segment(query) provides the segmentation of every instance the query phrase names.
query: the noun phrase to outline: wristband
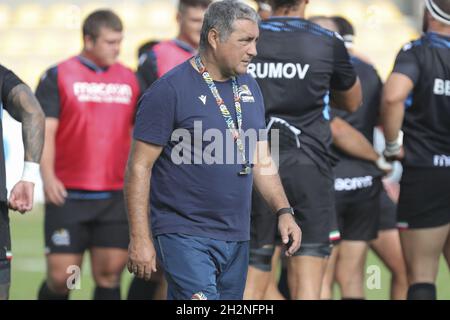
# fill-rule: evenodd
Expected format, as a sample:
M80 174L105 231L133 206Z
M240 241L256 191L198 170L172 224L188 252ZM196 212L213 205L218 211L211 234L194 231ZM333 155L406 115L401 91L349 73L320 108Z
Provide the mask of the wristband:
M24 164L22 176L21 180L24 181L31 182L35 184L40 180L40 167L39 163L32 162L28 161L25 161Z
M403 132L400 130L398 135L396 139L393 141L386 141L386 145L384 153L385 158L386 157L390 157L398 155L401 151L401 148L403 144Z
M290 214L294 216L294 209L291 207L286 207L288 208L283 208L279 209L276 213L277 217L279 217L284 214Z

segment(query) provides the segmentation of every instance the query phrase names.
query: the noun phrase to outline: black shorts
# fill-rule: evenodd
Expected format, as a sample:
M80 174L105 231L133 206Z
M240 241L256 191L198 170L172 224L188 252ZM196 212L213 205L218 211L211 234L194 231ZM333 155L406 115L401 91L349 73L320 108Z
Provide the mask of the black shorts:
M294 208L296 220L302 231L302 246L296 255L316 255L325 256L329 255L330 247L329 234L332 218L335 213L334 203L333 180L325 175L313 164L309 164L302 160L303 157L298 149L280 154L280 163L279 172L283 186L289 201L290 205ZM251 248L255 249L260 248L266 245L273 245L277 244L277 226L278 222L275 213L270 209L262 198L258 193L253 192L252 202L251 231Z
M112 192L110 197L105 199L71 199L69 191L69 196L66 200L65 204L61 207L50 204L46 204L45 209L45 237L46 253L50 254L55 253L68 253L81 254L87 249L93 247L98 247L128 249L129 239L128 223L124 203L123 192Z
M357 241L369 241L375 239L378 233L380 212L380 194L382 187L382 183L380 178L373 178L371 186L353 191L336 191L336 214L339 233L342 240Z
M449 190L450 182L450 168L428 168L404 167L402 178L400 184L400 194L398 208L397 226L401 229L429 228L442 226L450 223L450 194Z
M9 260L12 258L11 249L10 228L9 223L8 207L6 201L1 201L0 204L0 261Z
M389 197L387 193L383 187L380 194L380 214L379 231L389 230L396 229L397 215L397 206Z

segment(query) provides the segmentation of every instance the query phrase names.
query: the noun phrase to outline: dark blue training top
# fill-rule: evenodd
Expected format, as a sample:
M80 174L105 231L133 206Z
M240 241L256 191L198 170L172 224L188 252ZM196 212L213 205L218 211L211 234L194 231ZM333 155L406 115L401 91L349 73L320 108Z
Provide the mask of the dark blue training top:
M181 233L228 241L249 241L249 228L252 184L253 176L238 176L238 172L242 170L242 163L232 159L240 159L234 142L212 94L202 77L187 61L172 70L154 83L144 94L139 103L134 134L134 139L165 147L152 170L150 197L152 235L172 233ZM252 129L257 130L264 129L264 110L262 94L256 82L248 75L238 76L239 91L241 98L244 130ZM231 81L215 82L219 92L235 121L236 119ZM207 129L212 129L210 138L206 136L203 143L194 136L194 125L195 121L201 121L202 128L200 132L204 134ZM254 149L255 143L246 143L246 159L252 159L249 151ZM217 163L208 164L209 159L201 154L210 154ZM181 139L174 136L177 132L183 134L182 129L187 136ZM228 139L232 150L223 146ZM180 160L180 153L186 163L177 164ZM223 138L217 136L218 132Z

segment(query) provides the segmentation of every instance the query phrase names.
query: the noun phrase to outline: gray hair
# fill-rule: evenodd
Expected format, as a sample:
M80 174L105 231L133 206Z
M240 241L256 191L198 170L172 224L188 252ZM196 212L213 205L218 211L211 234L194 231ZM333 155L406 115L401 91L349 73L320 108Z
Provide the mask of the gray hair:
M252 21L259 24L260 18L256 11L246 4L239 0L224 0L220 1L216 1L209 6L205 14L200 37L199 51L204 52L208 47L208 34L210 30L214 28L218 31L220 41L226 41L233 31L233 25L236 20L244 19Z

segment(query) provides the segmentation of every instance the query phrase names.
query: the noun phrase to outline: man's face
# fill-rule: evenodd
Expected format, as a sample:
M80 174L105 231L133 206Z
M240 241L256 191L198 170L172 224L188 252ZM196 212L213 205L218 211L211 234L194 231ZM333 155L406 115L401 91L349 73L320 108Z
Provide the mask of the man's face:
M197 48L199 44L200 40L200 36L204 15L207 8L197 7L186 7L183 11L178 13L177 18L180 28L180 34L181 38L185 39L192 47Z
M85 38L85 48L86 50L99 66L104 67L110 66L116 62L118 57L120 53L120 49L121 43L123 39L123 32L113 30L108 28L102 27L100 30L99 35L94 41L92 38L88 37Z
M257 54L256 45L259 35L259 29L257 24L251 20L241 19L234 22L233 27L233 31L224 42L218 41L215 49L214 49L217 60L220 65L219 66L223 73L229 76L235 76L241 74L246 74L248 66L251 61Z

